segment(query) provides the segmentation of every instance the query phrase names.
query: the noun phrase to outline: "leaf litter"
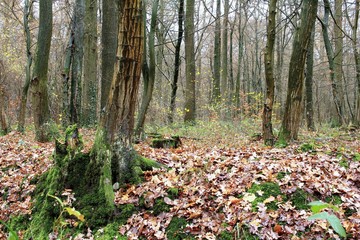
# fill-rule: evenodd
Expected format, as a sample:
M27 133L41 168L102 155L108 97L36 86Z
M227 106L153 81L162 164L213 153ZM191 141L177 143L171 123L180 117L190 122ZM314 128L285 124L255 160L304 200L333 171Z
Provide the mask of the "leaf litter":
M337 204L339 211L334 212L345 228L351 239L360 239L360 163L357 159L360 153L359 133L349 139L329 139L321 142L311 151L300 151L300 143L295 143L285 148L267 148L260 142L240 142L229 147L222 147L213 146L211 142L203 142L186 139L182 140L183 145L176 149L152 149L146 141L134 147L142 156L156 160L170 168L144 172L145 181L141 184L118 190L115 194L115 204L120 205L130 203L138 205L143 197L146 207L129 218L126 224L120 227L119 232L131 239L137 239L141 236L150 239L167 239L166 230L173 218L178 217L187 219L187 224L183 231L199 239L215 239L224 231L231 232L234 237L241 239L241 234L246 231L263 239L319 239L330 238L339 239L335 232L323 221L310 221L306 219L312 215L311 210L298 209L290 197L300 188L308 194L304 198L309 202L317 200L325 201L338 196L342 202ZM31 183L34 178L48 169L52 164L51 155L54 148L53 143L42 144L33 141L34 137L30 132L24 135L14 132L0 138L0 220L7 221L10 215L31 214L31 194L36 186ZM269 182L279 184L282 195L270 196L259 202L256 201L264 194L264 190L259 190L254 193L247 192L254 185ZM156 215L151 211L156 199L162 199L171 209ZM170 197L169 189L178 189L178 196ZM0 231L0 239L5 238L5 233ZM276 210L270 208L270 204L276 204ZM346 162L347 167L342 166L341 162Z

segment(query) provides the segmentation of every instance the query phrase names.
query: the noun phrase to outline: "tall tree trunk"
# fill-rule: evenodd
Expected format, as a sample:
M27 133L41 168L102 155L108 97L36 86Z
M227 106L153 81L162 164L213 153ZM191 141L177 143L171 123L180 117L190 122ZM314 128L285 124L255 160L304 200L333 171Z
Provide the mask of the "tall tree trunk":
M276 17L276 6L277 0L271 0L269 3L269 14L267 28L267 43L264 57L265 63L266 88L266 93L263 114L263 126L262 124L263 132L263 137L265 145L273 146L274 142L274 138L272 126L272 117L274 98L275 85L274 72L273 68L274 66L274 47L275 43Z
M285 140L297 139L301 119L303 102L302 101L303 90L304 72L307 51L310 40L312 27L316 18L318 1L316 0L304 0L302 4L300 24L297 29L294 37L293 48L291 56L289 68L287 97L286 102L284 115L282 120L282 124L279 138Z
M227 100L228 84L228 26L229 4L229 0L225 0L224 3L223 27L222 47L221 52L222 57L221 62L222 62L221 67L221 87L220 85L221 93L223 99Z
M315 30L315 22L312 28L311 36L309 44L308 49L306 60L306 67L305 88L305 98L306 116L307 126L308 130L313 131L315 131L314 117L313 104L313 60L314 50Z
M52 0L41 0L39 4L40 13L38 38L37 52L34 67L33 77L31 81L32 105L34 122L36 134L36 140L41 142L45 142L50 140L50 136L48 134L48 126L50 119L47 82L48 82L48 65L51 42L52 32Z
M360 1L357 0L356 3L355 9L354 24L352 24L352 45L354 54L356 71L357 92L356 114L355 115L355 123L360 126L360 55L357 43L357 39L358 24L360 8Z
M101 64L101 106L101 113L105 107L110 90L111 84L113 78L114 70L114 66L116 61L117 39L118 17L117 10L118 12L118 5L117 0L106 0L102 2L103 15L102 24L101 43L102 47Z
M24 129L25 124L26 110L27 101L29 86L30 88L31 74L32 57L31 50L31 38L29 24L29 17L32 11L32 4L33 2L29 0L25 0L24 5L24 14L23 19L24 29L26 40L26 47L27 63L25 69L25 82L22 91L21 101L20 104L18 120L18 125L17 129L18 131L23 133L25 128Z
M183 37L183 32L184 32L183 28L184 14L184 0L180 0L179 2L178 17L178 36L176 45L175 50L175 58L174 67L175 67L174 71L173 80L171 84L171 90L170 107L169 111L168 118L169 123L173 123L175 108L176 95L178 86L177 85L179 76L181 60L180 62L180 55L181 45Z
M10 129L9 128L6 115L4 103L5 103L4 89L2 85L5 79L5 72L4 65L2 60L0 60L0 135L4 135L8 133Z
M85 7L84 30L84 66L82 83L81 106L81 123L85 125L90 125L96 123L97 109L97 1L93 0L85 0Z
M83 64L84 46L83 48L84 38L84 26L85 4L84 0L76 0L75 4L74 15L72 23L73 41L72 48L71 71L70 96L70 110L69 108L70 116L70 123L78 123L81 106L81 84Z
M155 0L153 3L152 8L150 28L149 36L148 40L149 46L149 65L147 65L146 53L147 53L146 47L146 43L144 43L144 57L143 61L145 65L143 67L144 71L149 72L143 75L144 88L143 93L142 100L135 130L135 135L139 136L143 131L146 115L149 106L152 98L155 80L156 69L155 46L155 34L157 22L157 16L159 4L159 0ZM146 18L144 15L144 19L146 22ZM144 36L146 35L144 32Z
M329 64L330 76L331 83L333 96L336 109L340 125L345 124L343 108L344 104L343 102L344 96L342 89L342 82L341 84L342 79L341 78L339 83L335 77L335 68L334 53L330 40L328 31L329 23L329 17L331 9L330 8L330 4L329 0L324 0L324 17L322 21L321 22L324 42L327 55Z
M212 103L218 103L221 98L220 86L221 70L221 21L220 17L221 13L221 0L217 0L216 11L215 28L214 49L214 57L213 76L212 97Z
M194 23L194 10L195 0L187 0L186 3L185 31L185 50L186 72L186 81L185 100L185 104L184 111L185 109L184 122L195 122L195 113L196 109L195 104L196 99L195 98L195 83L196 79L195 58L194 35L195 30Z

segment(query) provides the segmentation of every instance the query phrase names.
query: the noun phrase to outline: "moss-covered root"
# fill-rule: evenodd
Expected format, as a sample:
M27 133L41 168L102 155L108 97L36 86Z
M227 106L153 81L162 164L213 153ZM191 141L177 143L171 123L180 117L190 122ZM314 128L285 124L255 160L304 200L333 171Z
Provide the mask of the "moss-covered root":
M131 168L130 174L127 178L129 182L133 184L137 184L143 182L143 172L146 171L150 171L156 168L167 167L155 161L141 156L137 154L136 153L135 157L130 166L130 170Z

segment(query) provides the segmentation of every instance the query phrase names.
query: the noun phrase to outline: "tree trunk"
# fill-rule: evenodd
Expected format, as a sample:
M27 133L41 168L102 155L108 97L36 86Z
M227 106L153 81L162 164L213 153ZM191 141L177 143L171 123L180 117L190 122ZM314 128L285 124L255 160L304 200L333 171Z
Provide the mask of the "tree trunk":
M81 145L79 133L75 125L66 130L65 143L56 142L55 166L46 173L37 187L37 199L34 206L32 219L29 230L26 234L26 239L47 239L52 227L55 217L59 215L59 209L55 207L53 199L49 198L49 194L59 196L65 187L72 189L76 195L77 200L74 207L84 215L87 222L87 226L91 228L104 226L114 215L114 199L113 184L118 182L121 187L125 185L126 181L137 180L140 168L139 159L135 154L132 145L132 133L134 125L134 116L140 80L143 50L143 32L142 5L140 0L124 0L120 2L117 57L114 76L108 100L105 108L105 112L100 122L95 140L90 154L83 154L79 149Z
M214 51L214 57L213 76L212 97L212 103L218 103L221 98L220 86L221 70L221 23L220 19L221 11L221 0L217 0L216 12L215 27Z
M52 0L41 0L39 4L40 12L38 39L37 52L34 67L33 77L31 81L32 105L34 122L36 134L36 140L41 142L45 142L50 140L50 136L48 134L48 125L50 120L50 116L48 102L48 91L47 87L48 77L48 65L51 42L52 32Z
M186 3L185 31L185 50L186 72L186 81L185 100L185 104L184 111L185 109L184 122L195 122L195 84L196 78L195 59L194 36L195 29L194 26L194 10L195 0L187 0Z
M72 30L74 35L72 47L71 75L70 92L70 110L69 108L70 116L70 122L73 124L78 123L79 119L81 98L81 83L82 75L83 59L84 51L83 53L84 33L84 22L85 8L85 4L84 0L76 0L74 12L73 23Z
M274 142L274 138L272 126L272 116L274 99L275 83L273 67L274 67L274 47L275 43L276 17L276 6L277 0L271 0L269 3L269 13L267 29L267 43L265 53L265 64L266 86L266 93L263 114L263 137L265 145L273 146Z
M114 66L116 61L117 39L118 15L117 13L118 9L118 5L117 0L107 0L102 2L103 13L101 43L102 44L101 67L102 70L101 75L101 112L103 111L106 105L109 94L114 72Z
M226 100L227 100L228 86L228 26L229 4L229 0L225 0L224 3L223 27L222 47L221 52L222 57L221 62L221 86L220 86L222 98Z
M306 67L305 88L305 99L306 115L307 127L309 131L315 131L314 117L313 104L313 59L314 51L315 29L315 23L314 23L308 48L306 63Z
M304 69L307 51L310 40L312 27L316 18L318 1L316 0L303 0L301 11L301 22L297 29L294 37L293 48L291 56L289 68L287 97L286 102L284 115L282 120L282 124L279 136L280 140L288 140L297 139L301 119L303 102L302 101L304 74Z
M25 126L26 108L27 103L28 91L30 86L31 74L32 57L31 50L31 38L29 24L29 17L32 11L31 8L32 8L32 4L33 2L29 0L25 0L24 5L24 14L23 18L24 30L26 38L26 45L27 63L25 69L25 82L22 91L21 101L20 104L18 120L18 125L17 129L18 131L23 133L25 129L24 126Z
M145 65L143 67L147 73L143 75L144 88L143 93L142 100L137 121L137 124L135 130L135 135L140 136L143 131L146 115L149 106L152 98L155 80L156 72L155 73L156 68L155 47L155 34L157 22L157 17L159 2L159 0L155 0L152 6L152 10L150 28L148 43L149 41L149 65L147 65L146 53L147 53L145 39L144 42L144 59L143 61ZM146 22L146 18L144 15L144 19ZM146 36L145 32L143 36Z
M83 71L84 75L82 80L81 109L81 123L84 125L91 125L96 122L97 110L97 1L93 0L85 0L85 6L84 29L84 69Z
M4 94L4 90L1 85L0 88L0 126L1 124L0 132L0 136L2 135L6 135L10 130L7 122L7 118L4 107L5 99ZM0 71L2 70L1 68Z
M180 0L179 4L178 15L178 36L176 45L175 50L175 60L174 65L175 69L174 71L173 80L171 84L171 91L170 106L168 118L169 123L173 123L175 108L176 95L178 86L177 86L179 75L181 61L180 60L180 55L181 45L183 37L183 32L184 32L183 28L184 12L184 0Z
M329 64L330 76L331 83L333 96L336 109L340 125L345 124L344 117L343 113L344 115L343 109L344 103L343 98L344 100L344 95L342 89L342 82L341 84L342 79L341 78L339 83L335 77L335 67L334 54L332 46L330 40L328 31L329 21L329 17L331 9L330 8L330 3L328 0L324 0L324 17L322 21L321 22L324 41L326 51L328 59Z

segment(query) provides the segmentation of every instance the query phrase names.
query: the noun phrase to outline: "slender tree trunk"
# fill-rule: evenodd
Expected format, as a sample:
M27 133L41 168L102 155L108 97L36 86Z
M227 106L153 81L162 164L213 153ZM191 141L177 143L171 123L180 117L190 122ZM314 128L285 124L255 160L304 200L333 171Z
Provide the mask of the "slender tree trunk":
M159 4L159 0L155 0L152 6L152 10L150 28L149 36L148 40L149 44L149 65L147 65L146 52L147 52L146 47L146 38L144 44L144 53L145 55L143 60L145 65L143 68L149 74L143 74L144 89L140 108L136 126L135 131L135 135L139 136L143 131L146 115L149 106L153 95L154 83L155 83L156 69L155 45L155 34L157 22L157 16ZM146 22L146 18L144 15L144 19ZM144 35L145 37L145 32Z
M267 43L265 53L265 65L266 87L266 93L263 114L263 137L265 145L273 146L274 142L274 138L272 126L272 117L274 98L275 85L274 70L273 71L274 63L274 47L275 43L276 17L276 6L277 0L271 0L269 3L269 14L267 28Z
M280 132L280 139L288 140L297 139L301 119L303 102L302 101L303 92L304 70L307 50L309 45L312 27L316 18L318 1L316 0L304 0L302 4L301 13L301 22L297 29L294 37L293 48L290 61L288 80L288 87L287 96L284 115L282 120L282 124Z
M186 3L185 31L185 49L186 71L186 81L185 100L185 104L184 111L185 109L184 122L194 122L195 120L195 88L196 75L195 62L194 31L195 30L194 23L194 10L195 0L187 0Z
M97 109L97 0L85 0L85 7L84 30L84 66L82 83L81 106L81 120L82 124L86 125L90 125L96 123Z
M24 30L26 38L26 47L27 63L25 69L25 82L22 91L21 101L20 104L18 120L18 125L17 129L18 131L23 133L25 129L24 126L25 126L26 108L27 103L28 91L30 86L31 74L32 57L31 50L31 38L29 24L29 17L31 13L32 4L33 2L29 0L25 0L24 5L24 14L23 18Z
M313 60L314 50L315 30L315 22L312 28L311 36L309 44L308 49L306 60L306 67L305 88L305 92L306 90L305 98L306 116L307 126L308 130L313 131L315 131L314 117L313 104Z
M215 103L219 102L221 98L220 86L221 70L221 22L220 18L221 12L221 0L217 0L216 13L215 25L214 54L213 78L212 95L212 102Z
M221 52L222 57L221 62L221 87L220 85L221 93L223 99L227 100L228 84L228 26L229 4L229 0L225 0L224 3L223 27L222 47Z
M181 45L183 37L183 32L184 32L183 28L184 14L184 0L180 0L179 4L178 15L178 37L175 49L175 61L174 65L175 69L174 71L173 80L171 84L171 91L170 106L168 118L169 123L173 123L174 114L175 110L176 95L178 86L177 86L179 76L181 60L180 62L180 55Z
M69 41L65 51L65 56L64 67L62 75L63 79L63 117L62 122L63 126L68 126L70 119L70 109L69 96L70 98L69 90L70 70L73 59L74 53L74 38L73 23L70 24L72 24L69 39Z
M103 12L101 40L102 47L101 64L101 70L102 68L101 77L101 112L104 110L110 90L111 83L113 78L114 71L114 67L116 60L117 39L118 15L117 13L118 9L118 5L117 0L103 0L102 3Z
M1 85L0 88L0 126L1 124L0 132L0 136L2 135L6 135L10 130L7 122L7 118L6 113L4 107L5 99L4 94L4 90ZM0 71L2 70L1 68Z
M47 84L48 80L48 65L51 42L52 32L52 0L41 0L39 4L40 12L38 39L37 52L34 67L33 77L31 81L32 105L34 122L36 134L36 140L41 142L45 142L50 140L50 136L48 134L48 126L50 119Z
M331 83L333 96L336 109L340 125L345 124L343 108L344 104L342 99L344 99L343 97L342 86L341 82L337 82L335 76L335 69L334 54L332 46L330 40L328 31L329 21L329 17L331 9L330 8L330 4L329 0L324 0L324 17L322 21L321 22L324 41L326 51L328 59L329 64L330 76Z
M73 26L72 30L74 35L72 47L71 72L70 95L70 110L69 108L70 116L70 123L78 123L81 106L81 81L82 77L83 57L84 53L83 49L84 35L84 26L85 4L84 0L76 0L75 5L73 21Z

